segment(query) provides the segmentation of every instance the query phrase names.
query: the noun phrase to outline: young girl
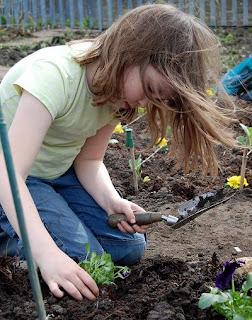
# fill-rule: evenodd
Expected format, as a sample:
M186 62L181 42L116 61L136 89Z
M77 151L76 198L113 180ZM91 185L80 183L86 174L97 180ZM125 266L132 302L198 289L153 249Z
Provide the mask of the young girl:
M210 172L215 176L218 167L213 145L218 142L233 147L232 136L224 129L229 120L220 113L205 91L215 75L218 59L218 42L213 33L196 18L180 11L169 4L159 5L142 5L126 14L95 40L84 40L67 45L42 49L18 62L7 74L1 84L0 95L2 108L9 130L9 138L32 251L36 262L45 281L54 295L58 297L63 297L62 288L75 298L82 301L83 296L91 300L97 297L98 289L94 281L72 258L83 259L86 253L84 243L89 243L91 250L101 254L104 250L110 254L116 263L130 265L138 262L144 254L146 226L139 227L135 223L134 212L145 211L141 207L120 197L113 186L103 162L103 158L111 135L116 124L120 121L129 121L136 115L138 106L146 108L152 141L151 147L164 137L168 124L172 129L172 154L183 160L185 170L197 168L199 159L204 173ZM1 155L0 166L0 227L10 238L18 242L17 253L21 260L25 258L4 162ZM107 216L114 213L125 213L129 222L121 222L116 230L107 226Z

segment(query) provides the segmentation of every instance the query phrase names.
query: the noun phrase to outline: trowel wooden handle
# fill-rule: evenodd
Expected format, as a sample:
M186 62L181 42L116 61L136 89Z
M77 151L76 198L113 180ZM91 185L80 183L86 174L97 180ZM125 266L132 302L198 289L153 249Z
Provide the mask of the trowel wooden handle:
M144 212L138 213L136 212L135 214L136 224L140 226L142 225L146 225L161 221L162 221L162 217L161 213L155 212ZM110 227L115 228L118 226L116 225L122 221L127 221L127 217L123 214L113 214L108 217L108 223Z

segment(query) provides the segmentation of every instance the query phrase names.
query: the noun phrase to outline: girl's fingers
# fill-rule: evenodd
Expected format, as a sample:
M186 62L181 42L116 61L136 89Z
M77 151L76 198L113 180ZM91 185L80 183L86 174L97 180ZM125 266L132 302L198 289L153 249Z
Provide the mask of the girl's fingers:
M81 280L77 277L74 279L74 283L70 281L66 280L62 284L62 288L70 295L75 299L79 301L83 301L83 296L87 298L89 300L94 300L97 298ZM63 297L64 294L62 290L60 290L59 285L55 282L49 286L50 290L55 296L59 298Z
M75 299L79 301L82 301L83 300L83 296L82 294L76 286L71 282L66 280L62 285L62 286L65 290L70 295Z
M83 300L83 296L87 298L89 300L95 300L97 297L90 289L78 276L75 276L70 282L69 280L70 286L69 285L70 289L73 284L73 294L68 291L68 293L78 300Z
M80 291L84 290L85 294L86 297L91 300L95 300L99 294L99 289L96 283L92 277L85 271L81 268L80 269L77 274L78 276L78 278L81 283L78 287L79 289L80 287ZM91 292L92 296L88 293L88 298L86 294L87 292L86 288L87 289Z
M125 221L122 221L116 225L121 232L126 233L134 234L135 232L131 226Z
M62 298L64 294L64 292L59 288L61 287L70 295L74 298L79 301L82 301L84 296L85 297L89 300L95 300L99 294L99 290L94 280L83 270L80 270L84 272L83 273L81 272L72 275L70 279L63 279L63 280L60 284L54 281L51 281L48 285L50 290L53 294L55 296L58 298Z
M48 286L53 295L57 297L58 298L62 298L64 295L64 293L61 289L60 291L59 285L55 282L51 282L47 284L49 285Z
M136 224L135 223L132 227L135 232L140 233L146 233L149 227L150 226L139 226Z
M137 224L131 225L129 225L126 221L122 221L116 225L121 232L133 234L136 233L146 233L149 227L148 225L138 226Z

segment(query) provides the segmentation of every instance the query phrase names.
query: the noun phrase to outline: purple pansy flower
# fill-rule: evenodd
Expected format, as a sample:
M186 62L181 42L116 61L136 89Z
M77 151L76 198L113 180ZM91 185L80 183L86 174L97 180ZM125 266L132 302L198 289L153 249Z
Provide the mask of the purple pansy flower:
M123 271L123 276L124 278L128 277L131 273L131 271L129 270L124 272Z
M233 274L237 268L241 266L241 264L244 264L245 262L237 260L236 260L232 262L226 262L223 267L223 272L222 272L218 275L215 283L216 287L222 290L226 289L228 286L230 281L231 281Z

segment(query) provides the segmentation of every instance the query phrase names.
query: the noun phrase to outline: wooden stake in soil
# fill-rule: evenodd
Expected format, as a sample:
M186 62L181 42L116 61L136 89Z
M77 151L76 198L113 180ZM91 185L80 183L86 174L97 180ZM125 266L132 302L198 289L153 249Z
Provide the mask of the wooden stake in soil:
M242 190L244 186L244 181L246 168L247 164L248 156L248 137L246 137L246 141L244 150L243 151L242 162L241 171L240 176L241 174L241 179L239 187L239 190Z
M136 169L135 160L134 143L133 137L132 134L133 129L129 128L127 128L126 130L125 128L126 136L126 140L125 144L128 149L130 150L130 156L132 165L133 177L133 182L135 193L139 192L138 191L138 181Z

